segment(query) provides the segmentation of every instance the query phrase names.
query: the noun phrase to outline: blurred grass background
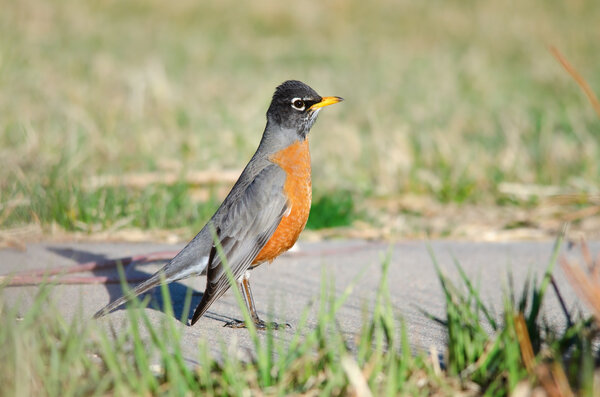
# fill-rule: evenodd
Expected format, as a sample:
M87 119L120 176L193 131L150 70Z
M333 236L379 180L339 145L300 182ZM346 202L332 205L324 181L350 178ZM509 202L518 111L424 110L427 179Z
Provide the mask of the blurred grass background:
M124 187L85 189L86 181L98 176L150 172L174 172L181 175L191 170L241 169L255 150L264 127L266 109L275 86L288 78L303 80L323 95L341 95L347 101L322 113L311 135L315 200L334 192L347 207L347 195L354 197L358 208L366 197L385 200L408 194L442 203L506 205L525 205L503 195L498 188L502 182L556 186L569 192L597 194L600 187L600 121L578 87L547 50L553 44L573 63L595 91L600 93L600 29L600 3L594 0L561 1L533 0L522 2L385 0L371 3L358 1L286 2L263 0L245 4L228 0L208 4L194 1L105 1L99 2L22 0L17 2L3 0L0 23L0 230L36 223L43 229L93 232L123 228L186 228L186 233L198 230L222 197L216 188L203 195L194 195L194 187L184 183L147 186L141 190Z

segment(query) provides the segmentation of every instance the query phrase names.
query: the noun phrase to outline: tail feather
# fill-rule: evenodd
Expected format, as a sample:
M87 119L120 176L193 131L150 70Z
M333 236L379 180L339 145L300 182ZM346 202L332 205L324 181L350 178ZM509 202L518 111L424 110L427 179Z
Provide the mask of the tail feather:
M146 292L162 283L162 279L166 283L174 282L192 276L205 274L208 261L208 254L211 248L212 240L208 240L204 237L208 232L203 229L198 235L165 266L147 280L136 286L130 291L123 296L113 301L94 314L94 318L102 317L134 297Z
M147 280L138 285L133 289L124 295L117 299L113 301L95 313L93 317L96 319L105 315L135 297L146 292L155 287L161 284L161 278L164 278L164 273L158 272L151 277Z
M200 318L208 309L214 301L224 294L228 289L227 287L215 295L211 294L209 291L205 291L200 303L199 303L194 312L190 325L194 325Z
M194 312L193 316L191 320L190 325L194 325L205 312L208 308L209 305L205 304L203 299L201 303L197 306Z

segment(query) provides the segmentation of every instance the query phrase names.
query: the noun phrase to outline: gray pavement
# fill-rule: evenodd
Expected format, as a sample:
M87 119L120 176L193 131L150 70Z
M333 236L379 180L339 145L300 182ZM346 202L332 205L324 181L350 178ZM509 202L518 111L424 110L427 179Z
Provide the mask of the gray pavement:
M430 245L442 269L454 280L459 280L452 258L459 261L473 282L480 286L484 300L501 313L503 292L510 268L518 292L528 275L537 274L540 279L551 257L553 242L526 242L484 243L445 241L411 241L392 244L352 240L298 243L295 251L282 256L271 264L264 264L252 272L251 283L261 318L267 319L270 313L275 321L291 323L294 329L277 331L277 337L289 341L305 309L318 299L322 277L333 279L335 294L340 295L360 273L364 272L349 298L336 317L349 340L359 331L365 316L369 314L381 276L381 261L390 254L389 282L393 305L406 321L410 340L415 349L428 349L432 344L442 351L445 340L444 330L421 313L420 308L439 316L444 315L444 299L427 246ZM28 269L47 268L182 248L184 245L92 243L30 243L24 252L10 249L0 250L0 275ZM182 344L187 358L192 364L196 360L198 342L205 340L213 354L218 357L224 345L245 357L252 351L248 330L223 328L225 322L241 317L233 294L229 291L211 307L205 316L193 327L177 322L183 333ZM92 314L121 293L117 284L103 285L59 285L53 291L52 300L65 317L70 318L82 310L86 321L96 321L119 330L127 322L126 312L121 308L99 320L91 320ZM201 298L206 278L196 277L169 285L176 317L181 318L187 287L193 289L191 314ZM38 287L7 287L3 293L8 304L19 306L25 312L35 296ZM555 293L550 292L544 303L544 312L549 321L559 326L565 322ZM558 264L555 270L556 281L568 307L580 305ZM131 264L125 269L129 278L151 275L162 264ZM161 309L147 308L147 312L152 322L158 324L167 316ZM312 305L305 331L315 326L317 306ZM151 292L151 305L161 307L161 292L157 289ZM569 250L564 246L561 251L571 257L578 258L578 249ZM593 252L600 252L600 241L589 244ZM117 274L114 270L97 271L95 275Z

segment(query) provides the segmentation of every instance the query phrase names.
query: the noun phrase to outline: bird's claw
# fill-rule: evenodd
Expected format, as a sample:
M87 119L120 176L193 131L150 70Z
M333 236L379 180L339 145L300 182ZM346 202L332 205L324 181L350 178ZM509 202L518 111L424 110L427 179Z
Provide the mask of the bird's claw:
M262 320L258 319L253 321L256 328L260 330L264 330L271 329L275 330L284 329L290 329L293 327L288 323L284 323L280 324L275 322L266 322ZM245 321L237 320L233 320L223 325L224 327L233 328L247 328Z

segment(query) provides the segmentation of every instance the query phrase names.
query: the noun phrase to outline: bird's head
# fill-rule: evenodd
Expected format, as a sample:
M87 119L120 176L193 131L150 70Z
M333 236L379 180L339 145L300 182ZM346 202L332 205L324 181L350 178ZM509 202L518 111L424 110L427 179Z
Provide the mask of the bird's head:
M339 97L322 97L318 94L309 86L299 81L293 80L288 80L277 87L272 99L271 104L267 112L267 118L270 123L281 127L287 130L294 130L298 133L300 137L305 138L314 123L321 108L344 100Z

